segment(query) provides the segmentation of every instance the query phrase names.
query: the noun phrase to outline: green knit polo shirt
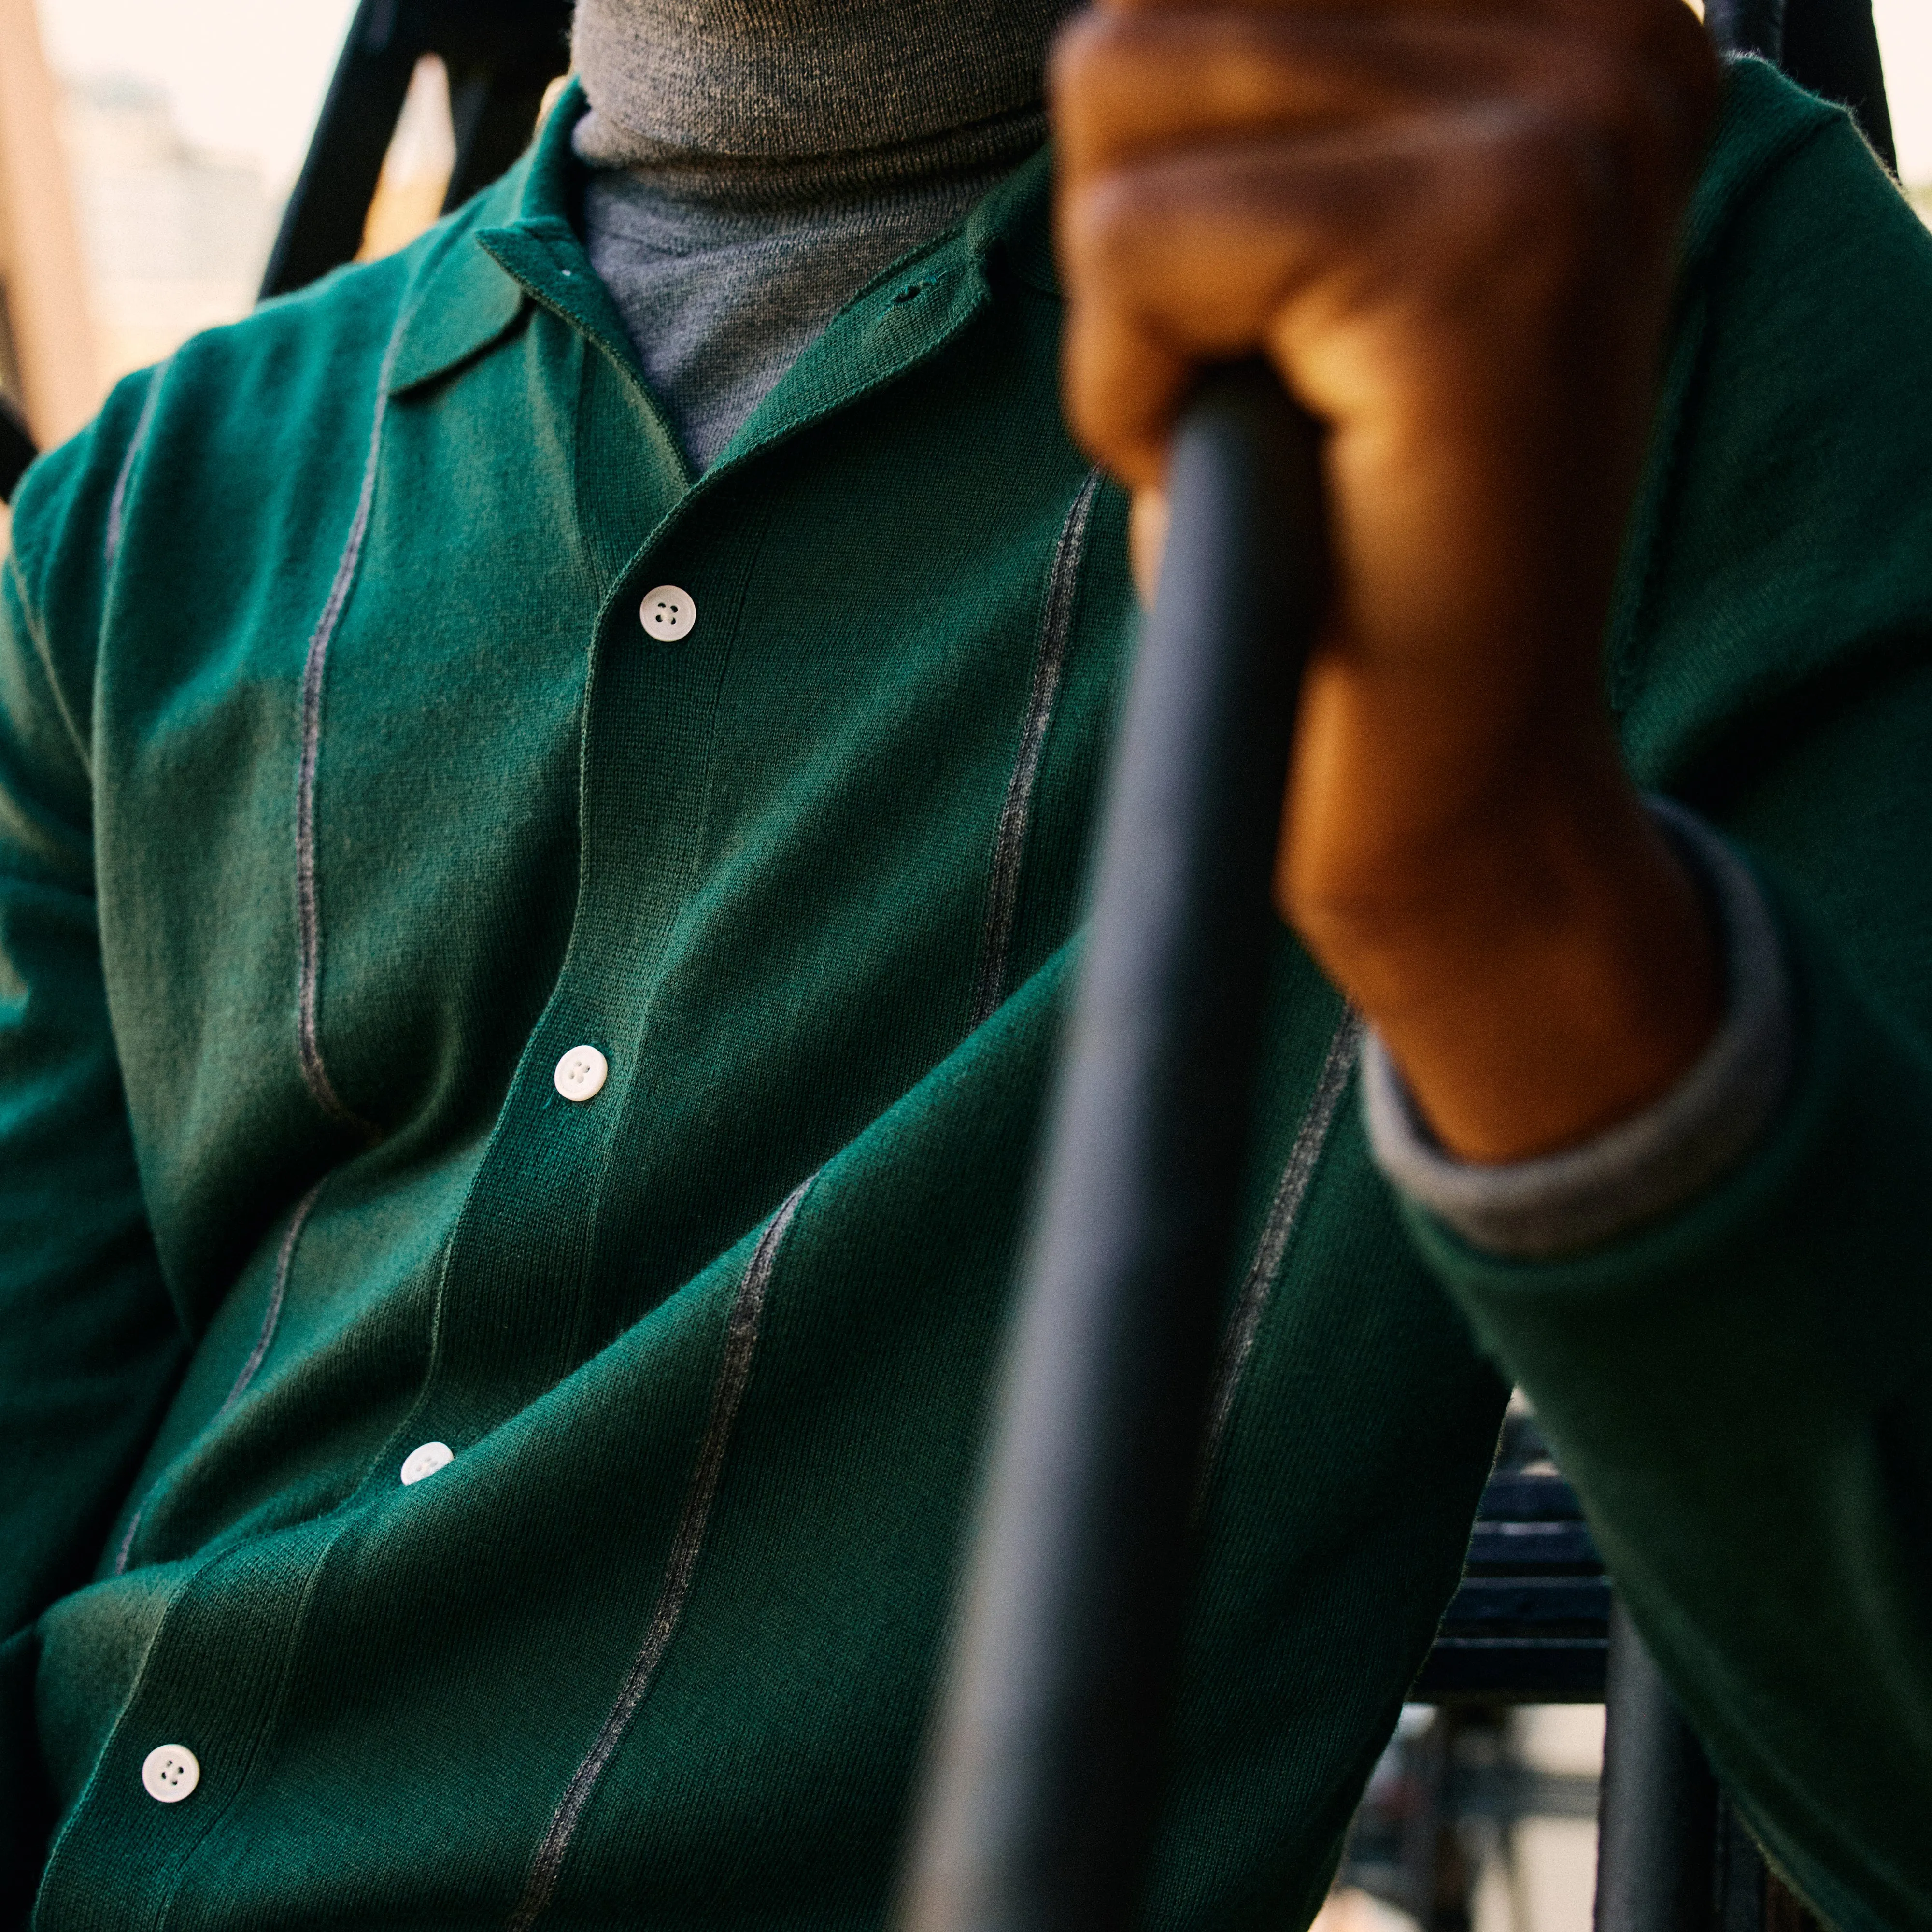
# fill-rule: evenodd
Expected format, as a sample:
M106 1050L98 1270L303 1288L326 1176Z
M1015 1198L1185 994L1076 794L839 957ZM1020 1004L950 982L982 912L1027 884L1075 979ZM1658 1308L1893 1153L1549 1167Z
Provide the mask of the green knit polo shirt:
M886 1913L1010 1295L1043 1085L1076 952L1083 860L1135 616L1119 493L1092 476L1061 428L1044 159L858 296L694 482L572 227L569 96L524 165L412 248L194 340L34 470L20 494L0 612L0 1742L6 1909L51 1932L92 1928L874 1928ZM1932 245L1843 118L1751 65L1738 70L1691 220L1670 363L1606 658L1633 774L1720 827L1766 885L1792 959L1801 1030L1788 1100L1744 1165L1667 1220L1566 1261L1501 1263L1396 1206L1368 1156L1349 1085L1356 1033L1300 947L1279 939L1214 1460L1150 1927L1298 1926L1319 1902L1344 1826L1454 1586L1509 1377L1528 1387L1642 1624L1775 1857L1840 1928L1932 1925L1932 1336L1924 1238L1932 1162Z

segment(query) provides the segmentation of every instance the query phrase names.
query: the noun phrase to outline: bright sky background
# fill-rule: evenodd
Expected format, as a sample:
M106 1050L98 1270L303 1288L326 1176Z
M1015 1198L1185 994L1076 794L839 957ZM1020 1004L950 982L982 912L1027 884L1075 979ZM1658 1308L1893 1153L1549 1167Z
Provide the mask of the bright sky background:
M184 136L196 145L256 159L272 193L285 190L300 165L355 0L38 0L44 44L51 64L67 74L128 74L156 83L169 95Z
M154 80L170 94L184 133L197 144L256 158L272 190L284 188L298 167L353 0L38 0L48 50L56 67L71 74L120 70ZM1932 183L1932 4L1927 0L1875 0L1904 176L1906 179Z
M1910 182L1932 182L1932 8L1925 0L1875 0L1874 11L1879 28L1887 85L1904 178Z

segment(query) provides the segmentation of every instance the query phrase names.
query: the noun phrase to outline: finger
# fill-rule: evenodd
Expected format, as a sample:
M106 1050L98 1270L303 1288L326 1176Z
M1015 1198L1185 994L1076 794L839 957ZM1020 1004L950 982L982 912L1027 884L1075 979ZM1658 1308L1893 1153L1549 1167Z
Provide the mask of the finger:
M1624 44L1640 44L1658 32L1703 32L1701 19L1683 0L1094 0L1091 12L1118 16L1166 14L1186 16L1217 13L1309 16L1322 15L1358 19L1379 15L1466 20L1534 21L1588 28L1608 35Z
M1408 112L1476 95L1533 95L1583 120L1606 124L1619 118L1660 135L1672 152L1687 154L1700 141L1715 71L1708 48L1698 40L1641 59L1557 26L1428 19L1220 11L1202 16L1085 16L1060 37L1052 70L1055 131L1064 170L1071 174L1219 134L1303 132Z
M1131 501L1129 526L1130 565L1138 600L1144 608L1151 611L1156 602L1170 519L1169 502L1166 490L1150 485L1136 490Z
M1224 13L1195 19L1162 14L1119 20L1090 14L1063 35L1054 51L1052 79L1056 141L1064 168L1076 172L1217 134L1304 131L1348 121L1413 110L1475 91L1495 92L1553 62L1548 30L1473 23Z
M1193 365L1265 348L1318 415L1346 412L1356 375L1346 356L1309 361L1299 344L1362 345L1363 331L1334 328L1338 319L1373 317L1372 337L1411 336L1385 352L1407 368L1403 386L1420 396L1432 368L1447 371L1442 382L1485 388L1550 338L1551 316L1587 313L1587 297L1624 265L1606 237L1618 228L1645 229L1615 203L1614 170L1568 126L1520 104L1489 104L1388 128L1190 151L1105 173L1063 196L1060 235L1070 298L1067 404L1075 431L1130 484L1158 482L1168 423ZM1510 354L1498 337L1519 316L1525 340Z
M1196 357L1181 343L1168 341L1143 318L1112 302L1070 302L1063 332L1063 397L1070 427L1077 442L1127 487L1137 491L1160 486L1165 478L1166 444L1172 419L1192 384Z

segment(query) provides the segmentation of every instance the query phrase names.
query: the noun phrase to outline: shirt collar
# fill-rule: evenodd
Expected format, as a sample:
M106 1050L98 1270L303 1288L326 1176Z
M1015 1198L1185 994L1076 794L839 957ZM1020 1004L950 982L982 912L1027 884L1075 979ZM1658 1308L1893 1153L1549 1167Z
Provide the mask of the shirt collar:
M593 270L570 216L582 170L572 149L572 131L588 107L580 84L573 79L543 119L530 149L508 173L424 240L388 382L392 395L431 381L497 344L534 300L554 311L633 370L636 361L614 302ZM1018 168L977 205L964 226L884 275L856 298L842 321L813 345L735 441L728 455L770 441L931 356L986 305L1002 268L1035 293L1056 294L1050 240L1050 160L1045 151Z
M540 122L532 146L506 174L417 244L424 252L412 282L388 384L389 393L397 395L446 374L494 344L520 318L531 297L526 279L507 267L488 244L498 237L512 236L515 249L544 260L562 238L582 254L567 217L571 179L570 131L587 106L579 86L572 81ZM544 284L569 280L547 262Z

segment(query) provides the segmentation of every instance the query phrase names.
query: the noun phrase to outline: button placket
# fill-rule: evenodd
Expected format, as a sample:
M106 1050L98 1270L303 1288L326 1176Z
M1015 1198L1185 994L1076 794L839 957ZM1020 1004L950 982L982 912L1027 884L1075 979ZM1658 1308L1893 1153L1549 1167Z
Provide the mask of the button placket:
M452 1240L441 1302L441 1347L418 1409L466 1442L479 1439L501 1417L550 1387L559 1333L573 1330L590 1280L607 1150L624 1124L626 1088L636 1066L634 989L655 968L682 907L682 854L700 826L709 784L705 755L635 757L632 725L646 717L674 731L687 719L705 730L718 704L734 596L751 568L764 520L737 518L722 562L687 539L682 549L710 607L704 634L694 634L698 599L683 585L658 582L659 573L674 568L666 539L685 520L670 514L616 571L624 590L598 627L580 738L582 848L593 856L585 875L566 960L516 1083L482 1168L502 1184L476 1186ZM592 1024L608 1034L598 1045L560 1030ZM645 624L658 602L664 642Z

